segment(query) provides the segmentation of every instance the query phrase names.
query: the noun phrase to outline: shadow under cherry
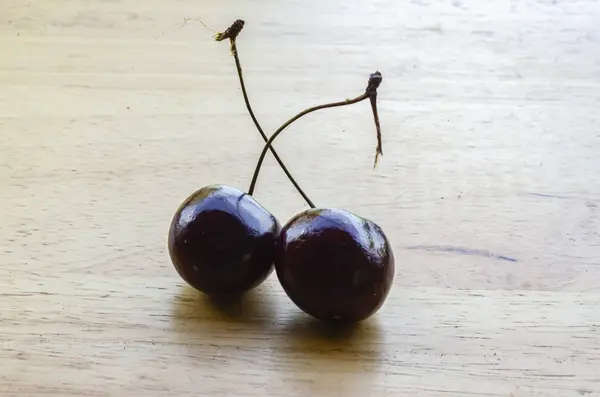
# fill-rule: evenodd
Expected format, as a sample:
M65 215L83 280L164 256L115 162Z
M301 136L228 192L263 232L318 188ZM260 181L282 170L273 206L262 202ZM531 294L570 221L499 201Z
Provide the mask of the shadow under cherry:
M265 327L272 319L274 309L268 293L262 292L260 286L241 295L218 297L210 296L196 290L185 283L173 300L173 326L177 332L191 332L195 335L204 331L211 333L221 330L250 329Z
M320 378L321 374L331 380L331 373L345 374L349 376L356 373L364 380L376 372L377 368L382 364L385 349L383 335L375 318L353 323L329 323L320 321L299 311L287 320L281 332L280 348L277 354L283 360L293 360L293 365L290 374L312 372L316 379Z

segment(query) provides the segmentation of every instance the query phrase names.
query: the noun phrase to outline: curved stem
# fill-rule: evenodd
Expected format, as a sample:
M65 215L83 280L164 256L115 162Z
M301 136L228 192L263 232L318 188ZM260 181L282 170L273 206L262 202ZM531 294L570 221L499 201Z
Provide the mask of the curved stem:
M237 72L246 107L257 129L265 142L269 141L267 137L256 118L252 109L250 103L246 90L244 82L242 69L238 54L235 38L230 38L231 48L234 58L236 64ZM298 192L304 199L311 208L315 208L313 203L299 185L293 177L275 150L271 145L269 148L279 165Z
M350 105L364 100L370 98L373 113L376 126L377 138L377 146L374 167L376 167L379 155L383 155L382 148L382 140L376 101L377 95L377 90L382 81L382 77L381 72L377 71L369 76L368 84L365 93L353 99L340 102L335 102L317 106L307 109L293 117L285 123L268 139L257 120L251 108L245 87L241 65L238 54L236 43L237 37L243 28L245 24L244 20L238 19L228 28L223 33L218 33L213 36L216 41L230 40L231 47L231 51L234 57L246 107L258 131L266 142L259 159L248 191L249 196L253 194L261 167L268 149L270 149L277 161L286 174L288 178L307 202L311 208L315 208L314 204L305 194L291 175L271 145L274 140L285 128L298 119L307 114L322 109Z
M369 91L353 99L316 106L305 110L296 115L281 126L267 141L259 158L248 192L251 196L254 190L263 161L267 151L270 147L272 143L283 130L288 126L298 119L307 114L322 109L350 105L360 102L368 98L372 95Z

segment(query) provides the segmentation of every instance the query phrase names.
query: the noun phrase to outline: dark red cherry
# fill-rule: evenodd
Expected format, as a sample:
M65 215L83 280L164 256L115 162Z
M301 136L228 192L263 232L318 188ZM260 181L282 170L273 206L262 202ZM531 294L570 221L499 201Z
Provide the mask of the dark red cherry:
M192 194L180 205L173 218L169 229L168 246L171 259L178 273L189 285L209 295L240 294L260 285L273 272L275 247L281 228L279 221L251 196L237 189L222 185L211 185L202 188Z
M375 313L384 303L392 286L395 274L394 256L389 242L381 228L375 223L344 210L336 209L309 209L296 215L283 226L278 242L277 256L275 262L276 274L285 292L298 307L308 314L321 320L358 321L366 319Z

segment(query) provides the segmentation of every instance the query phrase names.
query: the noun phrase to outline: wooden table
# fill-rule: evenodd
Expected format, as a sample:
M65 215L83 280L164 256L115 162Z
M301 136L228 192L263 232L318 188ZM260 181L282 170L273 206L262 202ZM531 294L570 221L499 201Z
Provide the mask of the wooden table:
M0 396L560 396L598 395L600 388L600 3L595 1L328 1L308 3L288 0L243 1L74 0L4 0L0 14L0 310ZM176 274L166 250L167 227L176 208L189 193L206 184L223 183L246 190L263 143L246 112L228 44L212 41L213 31L222 31L237 17L247 21L238 43L251 102L268 134L303 108L362 94L369 74L379 69L385 77L378 94L385 152L377 169L372 167L376 136L368 103L313 113L290 126L274 146L317 205L347 209L380 223L393 244L398 274L390 297L378 314L351 330L330 330L301 312L284 294L274 275L239 302L221 308L187 286ZM255 197L283 222L307 207L269 154Z

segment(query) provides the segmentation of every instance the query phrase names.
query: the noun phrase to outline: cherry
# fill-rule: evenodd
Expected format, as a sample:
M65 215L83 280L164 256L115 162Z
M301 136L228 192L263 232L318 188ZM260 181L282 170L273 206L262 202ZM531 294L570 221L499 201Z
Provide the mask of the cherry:
M388 239L382 229L372 221L342 209L316 208L312 207L295 215L283 227L278 240L275 267L277 276L286 294L300 309L318 319L353 322L364 320L377 312L384 303L391 289L395 274L395 259ZM381 73L371 73L365 93L354 99L309 108L288 121L269 138L259 158L249 191L253 192L263 160L270 145L286 126L304 115L316 110L356 103L369 97L375 121L378 140L374 168L382 151L382 141L376 102L377 90L382 80Z
M273 272L274 266L275 245L280 232L281 226L277 219L250 195L230 186L220 185L210 185L198 189L183 201L173 216L168 233L168 248L170 257L177 272L187 283L196 289L210 295L239 295L259 285ZM214 36L217 42L229 38L236 63L239 78L247 108L257 128L266 143L267 138L254 115L247 96L236 46L236 39L244 25L244 21L238 19L225 31ZM288 177L311 206L313 205L295 181L273 148L269 148Z
M382 306L391 288L395 273L394 257L389 241L380 227L371 221L341 209L309 209L292 217L282 229L278 243L278 249L275 265L277 276L286 294L302 310L320 320L359 321L368 318Z
M241 294L261 284L273 272L274 248L282 226L277 219L251 196L237 189L223 185L210 185L201 188L192 194L180 205L171 222L168 239L169 254L178 273L189 285L209 295Z

